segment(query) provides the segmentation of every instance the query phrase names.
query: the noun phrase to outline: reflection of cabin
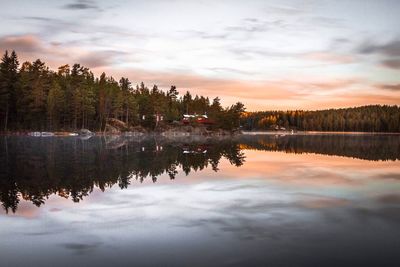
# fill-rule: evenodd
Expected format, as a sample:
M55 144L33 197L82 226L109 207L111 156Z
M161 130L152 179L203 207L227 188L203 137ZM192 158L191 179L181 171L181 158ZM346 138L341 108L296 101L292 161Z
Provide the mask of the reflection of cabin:
M185 146L181 149L183 149L183 154L206 154L208 150L208 146L206 145L198 145L193 147L191 146Z
M160 114L155 114L151 115L153 116L156 122L164 121L164 116ZM146 115L142 115L141 118L143 121L146 120Z
M207 125L208 124L213 124L213 123L208 117L206 114L200 115L194 114L192 115L188 114L184 114L182 119L182 123L184 124L188 124L192 122L196 122L195 123Z
M286 128L281 126L276 125L274 128L274 129L278 131L278 130L285 131L286 131Z

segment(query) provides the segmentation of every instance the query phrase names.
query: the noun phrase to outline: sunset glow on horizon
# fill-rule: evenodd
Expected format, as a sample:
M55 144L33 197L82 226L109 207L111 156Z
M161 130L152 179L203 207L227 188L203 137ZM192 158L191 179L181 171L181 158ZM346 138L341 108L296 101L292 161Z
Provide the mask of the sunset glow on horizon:
M85 0L39 1L18 0L14 1L2 1L0 13L0 51L15 50L21 63L39 58L55 71L61 65L78 63L90 68L97 77L103 72L116 78L128 77L134 85L142 81L150 88L154 83L164 90L175 84L182 95L187 90L195 94L221 98L224 105L229 105L239 101L243 102L249 111L261 110L314 109L336 108L377 104L400 105L400 21L398 17L400 2L395 0L373 1L354 0L350 1L277 0L269 1L123 1L95 1Z

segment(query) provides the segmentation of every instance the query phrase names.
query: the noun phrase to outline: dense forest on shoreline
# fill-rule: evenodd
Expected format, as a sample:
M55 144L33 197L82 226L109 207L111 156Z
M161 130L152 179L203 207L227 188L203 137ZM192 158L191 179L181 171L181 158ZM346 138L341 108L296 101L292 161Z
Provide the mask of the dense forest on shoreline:
M213 123L209 127L217 129L233 130L239 127L239 118L244 109L244 105L239 102L227 108L223 108L218 97L211 100L207 97L197 95L193 96L188 92L180 97L176 87L172 86L167 92L161 90L155 85L150 89L142 82L134 88L128 78L123 77L118 81L104 73L98 78L88 69L78 64L60 66L57 71L52 71L39 59L33 62L25 62L20 66L17 55L14 50L11 54L6 51L2 58L0 65L0 126L2 131L44 130L57 131L75 130L85 128L97 131L103 131L107 122L111 118L121 120L129 126L141 126L148 129L154 129L157 123L155 117L162 116L165 122L181 121L183 114L206 114Z
M351 108L310 111L299 110L289 111L272 111L246 112L243 104L239 102L229 107L223 108L218 97L211 100L207 97L198 95L192 96L189 91L183 95L179 95L177 88L172 85L168 91L161 90L155 85L150 89L142 82L134 87L128 78L123 77L118 81L104 73L97 77L88 69L78 64L60 66L57 71L52 71L39 59L33 62L23 62L20 67L17 55L14 51L10 53L6 51L0 62L0 131L27 131L31 130L46 131L68 131L86 128L95 131L104 131L109 119L117 119L124 122L129 126L140 126L152 130L158 126L156 116L163 116L163 124L169 124L182 121L183 114L207 114L211 123L208 128L215 129L234 130L240 127L244 130L283 130L320 131L353 131L376 132L400 132L400 106L375 105Z
M400 132L400 106L376 105L369 105L360 107L311 111L296 110L292 111L278 111L246 112L241 115L241 124L245 130L270 130L291 129L305 131L339 131L378 132Z

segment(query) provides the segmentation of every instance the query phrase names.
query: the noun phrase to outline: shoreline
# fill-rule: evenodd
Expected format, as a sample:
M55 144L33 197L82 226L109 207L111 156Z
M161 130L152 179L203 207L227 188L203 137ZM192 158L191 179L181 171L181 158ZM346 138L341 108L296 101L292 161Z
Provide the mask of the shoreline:
M365 132L319 131L299 131L295 132L287 131L248 131L234 132L220 131L204 133L194 132L196 133L179 131L172 132L160 132L156 131L142 132L122 132L118 133L106 132L91 132L91 134L79 134L79 131L43 132L21 131L11 131L7 132L0 132L0 136L21 136L44 137L74 137L81 136L114 136L135 137L152 136L175 137L183 138L182 137L200 136L207 137L236 136L277 135L400 135L400 132ZM37 133L37 135L33 135L33 133Z
M295 132L287 131L242 131L242 135L400 135L400 132L356 132L336 131L299 131Z

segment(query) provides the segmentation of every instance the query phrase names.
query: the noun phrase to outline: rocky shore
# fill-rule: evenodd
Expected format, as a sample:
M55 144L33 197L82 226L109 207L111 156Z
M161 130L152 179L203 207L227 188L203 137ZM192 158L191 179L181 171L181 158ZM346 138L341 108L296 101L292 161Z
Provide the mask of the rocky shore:
M192 136L205 136L203 137L211 136L231 136L240 134L240 131L229 131L221 129L210 129L203 125L181 125L159 124L153 131L140 126L127 126L127 124L117 119L109 119L105 127L104 131L93 132L87 129L82 129L75 131L65 131L45 132L31 131L9 132L4 132L1 134L14 135L27 135L40 137L55 136L87 136L100 135L111 136L115 135L117 136L138 137L143 136L156 135L171 138L178 138Z

